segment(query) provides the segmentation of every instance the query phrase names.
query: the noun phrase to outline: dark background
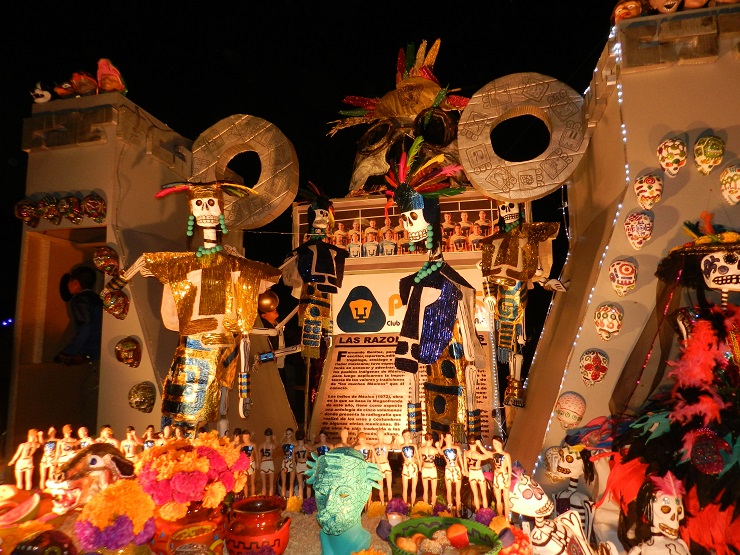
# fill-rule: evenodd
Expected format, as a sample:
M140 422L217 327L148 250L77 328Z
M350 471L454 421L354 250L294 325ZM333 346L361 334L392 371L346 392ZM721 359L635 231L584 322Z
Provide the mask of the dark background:
M490 81L509 74L530 71L552 76L583 94L610 33L610 16L614 3L607 0L537 2L497 0L485 3L439 2L314 2L279 0L258 3L250 0L239 3L203 3L141 2L13 3L3 18L0 48L5 62L2 95L2 188L6 202L2 211L3 261L6 268L0 300L0 321L14 318L22 223L13 216L13 205L24 197L27 157L20 148L23 119L30 116L33 90L38 81L48 90L69 79L74 71L96 72L98 58L107 57L121 71L132 101L191 141L218 121L233 114L251 114L275 124L293 142L299 161L301 187L311 180L333 197L346 196L357 141L366 128L358 125L328 138L329 122L337 119L344 95L379 97L394 88L396 59L400 48L441 38L441 48L434 68L438 80L468 97ZM290 209L264 228L245 234L246 256L279 265L290 248ZM0 341L0 407L6 407L12 346L12 326L3 326ZM242 154L231 165L250 185L259 176L259 164ZM559 197L548 200L535 220L561 219ZM4 430L7 408L0 409L0 430Z

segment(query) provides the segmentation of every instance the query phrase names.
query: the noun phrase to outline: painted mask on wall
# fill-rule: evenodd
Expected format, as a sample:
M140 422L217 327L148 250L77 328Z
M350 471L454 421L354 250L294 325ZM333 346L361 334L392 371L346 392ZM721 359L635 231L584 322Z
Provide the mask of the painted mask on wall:
M606 341L610 340L613 336L617 335L621 329L623 318L623 310L619 305L612 303L605 303L597 308L594 315L594 323L598 333L602 340Z
M716 136L707 136L697 140L694 147L694 152L695 164L699 172L703 175L708 175L715 167L721 163L724 155L725 147L725 142L720 138Z
M647 174L636 177L633 186L638 202L643 209L647 210L651 210L655 204L661 200L663 187L663 181L659 176L651 174Z
M624 225L625 232L630 243L635 250L641 249L647 241L651 238L654 224L651 215L645 212L635 212L630 214L625 218Z
M570 429L578 426L583 418L586 408L586 401L581 395L575 392L570 391L561 394L555 406L555 414L563 429Z
M607 372L609 363L609 358L603 351L596 349L589 349L584 351L580 358L579 365L582 378L584 382L587 386L592 386L596 383L601 382L604 378Z
M734 206L740 201L740 165L731 165L724 169L720 175L721 192L724 199L729 205Z
M635 263L629 260L623 259L617 259L609 267L609 278L613 288L617 294L621 297L625 296L628 292L634 289L636 285L636 276L637 268Z
M687 156L687 148L686 144L683 140L676 138L664 140L657 149L657 156L661 167L668 177L675 177L681 168L686 164Z

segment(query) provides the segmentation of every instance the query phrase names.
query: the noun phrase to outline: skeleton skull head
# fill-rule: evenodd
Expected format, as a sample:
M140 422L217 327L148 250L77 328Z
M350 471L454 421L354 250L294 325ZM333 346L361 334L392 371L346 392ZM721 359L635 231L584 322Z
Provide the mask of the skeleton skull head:
M650 214L643 212L635 212L630 214L625 218L624 225L625 232L630 243L635 250L641 249L647 241L651 238L653 229L653 220Z
M596 349L588 349L581 354L579 365L582 378L584 382L587 386L591 386L602 381L607 373L609 362L609 358L603 351Z
M621 329L623 318L623 310L619 305L612 303L605 303L595 309L594 318L594 323L597 331L601 339L605 341L609 340L614 336L618 334Z
M313 213L313 219L309 222L311 227L315 229L325 230L329 227L330 219L330 211L326 209L312 207L309 211L309 220L311 220L311 210Z
M578 426L582 419L586 409L586 401L581 395L572 391L561 394L555 406L555 414L563 429L569 429Z
M545 474L552 482L561 482L567 479L566 477L561 474L558 470L560 459L560 448L557 446L551 446L546 450L544 455L545 465Z
M582 458L581 460L580 450L572 447L566 444L561 447L558 452L559 458L557 466L557 472L570 478L579 478L584 472L584 466Z
M708 288L718 290L725 292L736 292L740 291L740 258L737 252L731 251L719 251L705 255L701 261L701 269L704 280Z
M655 204L661 200L663 187L663 181L659 176L652 174L647 174L636 177L633 187L637 197L638 202L643 209L648 210L652 209Z
M623 259L617 259L609 267L609 277L613 288L620 297L624 296L636 286L636 274L637 268L635 263L629 260Z
M550 515L554 509L554 504L548 495L546 495L542 487L533 479L524 473L522 467L515 463L512 473L510 485L510 499L512 511L524 516L544 518Z
M724 155L725 147L725 142L720 138L716 136L706 136L697 140L694 147L694 151L695 163L698 170L702 175L708 175L715 167L721 163Z
M401 213L400 218L403 226L406 231L408 231L409 240L413 242L420 241L427 238L428 227L432 227L431 223L426 221L423 209L416 209Z
M190 204L191 212L195 219L197 225L204 228L215 228L219 223L219 218L223 212L219 200L215 197L199 197L190 200Z
M723 170L720 176L721 192L724 199L729 205L734 206L740 201L740 165L731 165Z
M685 142L680 139L674 138L663 141L659 146L657 150L658 160L662 168L668 177L675 177L680 169L685 165L687 158L687 147Z
M669 495L663 492L658 492L654 500L651 505L653 517L652 526L653 531L664 535L672 539L677 539L679 534L679 526L680 522L684 517L684 510L682 498Z
M518 221L520 217L520 211L519 204L514 202L510 202L506 203L502 203L498 205L499 215L503 219L504 223L510 225Z

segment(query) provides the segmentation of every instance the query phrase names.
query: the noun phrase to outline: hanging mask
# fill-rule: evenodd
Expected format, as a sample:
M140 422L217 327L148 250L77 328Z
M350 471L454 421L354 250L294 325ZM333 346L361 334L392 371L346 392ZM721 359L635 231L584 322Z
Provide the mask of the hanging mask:
M602 340L606 341L610 340L613 336L617 335L621 329L623 318L623 311L619 305L611 303L605 303L597 308L594 315L594 323L598 333Z
M135 409L145 413L151 413L155 404L156 396L156 390L154 384L148 381L144 381L133 386L130 390L128 395L129 405Z
M15 204L14 211L16 217L32 228L37 227L40 220L38 212L38 207L37 203L28 199L24 199Z
M653 229L653 219L647 212L635 212L630 214L625 218L624 225L625 232L630 243L635 250L641 249L647 241L651 238Z
M647 174L636 177L633 186L638 202L643 209L647 210L651 210L655 204L661 200L663 187L663 181L659 176L651 174Z
M120 268L118 254L113 248L106 246L96 249L93 255L93 262L96 268L108 275L117 276Z
M85 215L98 223L102 223L105 220L107 212L107 206L103 198L99 194L92 192L85 197L82 202L82 209Z
M45 219L54 225L59 225L62 217L59 210L58 201L54 196L49 194L44 196L38 203L38 214Z
M659 146L657 150L657 156L661 167L668 177L675 177L681 168L686 164L687 156L687 147L685 142L680 139L674 138L663 141Z
M628 292L634 289L636 285L636 274L637 268L635 263L629 260L623 259L617 259L609 267L609 277L613 288L617 294L621 297L625 296Z
M130 335L117 342L115 349L115 353L117 360L133 368L138 367L140 363L142 354L140 345L138 340Z
M555 414L563 429L570 429L578 426L583 418L586 408L586 401L582 396L575 392L569 391L560 395L555 407Z
M720 180L721 192L724 199L729 205L734 206L740 201L740 165L731 165L724 169L720 175Z
M709 136L698 139L694 147L694 153L695 163L698 170L702 175L708 175L715 167L721 163L724 155L725 147L725 143L721 138L714 136Z
M596 349L588 349L581 354L579 365L582 378L585 384L590 387L597 383L601 382L604 378L607 372L609 363L609 358L603 351Z
M58 204L58 208L61 216L67 218L72 223L76 225L80 224L83 218L84 214L82 210L80 199L73 195L68 195L59 200Z
M129 308L129 300L127 295L123 291L117 290L119 291L112 291L106 294L103 300L103 306L104 310L118 319L123 320L127 315Z

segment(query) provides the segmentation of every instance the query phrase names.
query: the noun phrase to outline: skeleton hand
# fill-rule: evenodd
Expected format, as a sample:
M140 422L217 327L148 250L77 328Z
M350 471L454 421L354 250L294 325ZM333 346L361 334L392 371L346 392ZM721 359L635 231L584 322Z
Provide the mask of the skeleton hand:
M556 279L550 279L541 284L545 290L556 292L566 292L570 281L563 283Z

